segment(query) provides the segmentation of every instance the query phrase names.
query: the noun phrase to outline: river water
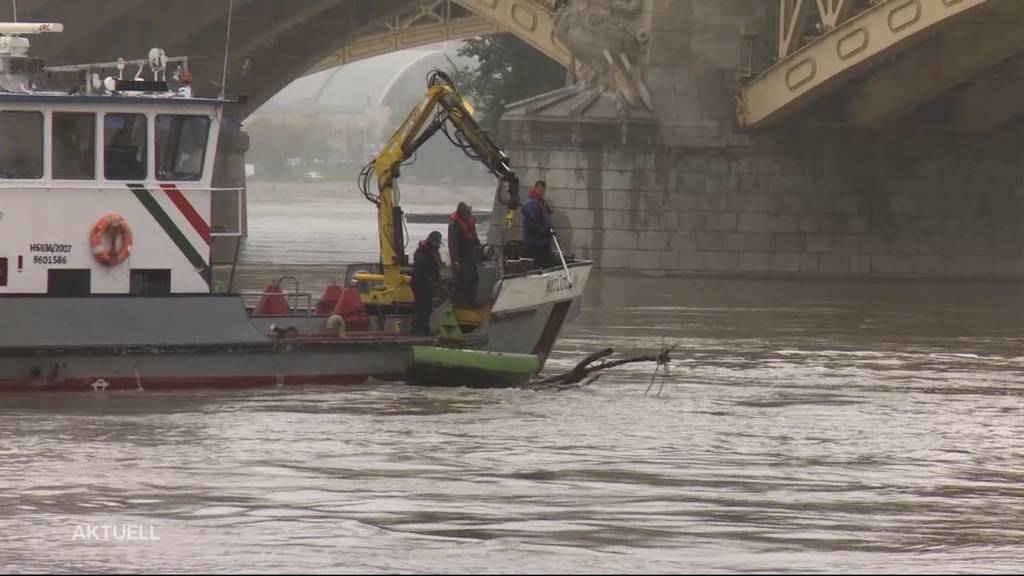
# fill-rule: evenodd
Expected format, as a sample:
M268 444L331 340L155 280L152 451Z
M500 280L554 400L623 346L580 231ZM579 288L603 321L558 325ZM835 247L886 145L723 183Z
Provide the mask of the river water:
M418 389L393 384L178 393L55 394L0 397L0 568L5 571L514 572L1021 572L1024 568L1024 309L1020 284L654 279L602 275L589 288L582 318L564 332L548 370L567 368L583 354L611 344L623 355L657 350L664 342L677 345L670 379L653 379L651 366L624 367L579 390L557 391ZM251 222L254 237L289 212L286 202ZM254 264L241 278L258 286L262 268Z

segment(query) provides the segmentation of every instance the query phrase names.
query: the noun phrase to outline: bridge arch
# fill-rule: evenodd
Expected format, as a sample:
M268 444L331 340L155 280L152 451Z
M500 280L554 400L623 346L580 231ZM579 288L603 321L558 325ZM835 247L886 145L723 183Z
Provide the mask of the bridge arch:
M377 31L343 46L315 65L308 73L314 72L391 52L444 42L505 33L515 34L561 65L568 67L572 60L571 54L554 36L554 25L551 16L551 6L544 2L520 0L516 1L429 0L418 3L386 20Z
M268 20L237 18L248 26L242 34L245 39L237 42L233 23L229 77L233 92L246 95L248 99L234 106L230 112L235 118L243 119L293 80L312 71L347 62L440 41L439 28L450 39L466 38L488 33L512 32L543 53L568 66L572 56L554 37L553 3L549 5L550 0L380 0L370 3L354 0L311 0L303 9L286 11L271 19L272 25L267 27ZM216 54L217 41L222 41L226 22L218 21L210 24L196 37L195 42L206 41L203 51ZM258 0L249 0L250 10L255 11L264 7ZM219 65L212 68L205 77L219 78ZM210 64L219 64L220 59L213 59ZM362 47L357 54L354 47Z
M244 97L228 109L229 115L241 121L291 81L312 71L378 54L441 41L504 32L515 33L543 53L566 65L570 60L569 52L554 39L553 0L316 0L285 2L277 0L233 0L228 71L228 93ZM24 20L59 21L69 15L64 34L42 39L33 48L52 65L143 57L153 45L163 47L170 55L189 55L197 94L219 94L227 26L227 3L198 0L76 0L73 4L60 0L19 0L19 17ZM5 15L6 6L0 6L0 16Z

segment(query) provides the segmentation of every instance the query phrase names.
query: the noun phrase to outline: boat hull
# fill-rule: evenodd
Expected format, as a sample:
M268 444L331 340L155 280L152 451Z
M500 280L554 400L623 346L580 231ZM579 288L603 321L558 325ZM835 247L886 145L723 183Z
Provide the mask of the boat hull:
M432 346L433 338L391 333L359 333L337 336L313 329L297 336L277 337L250 318L240 296L192 295L162 297L94 296L80 297L11 296L0 297L0 315L12 328L0 334L0 391L14 392L57 390L146 390L180 388L280 386L302 384L357 384L368 380L403 381L409 377L409 359L413 346ZM536 355L538 364L533 373L541 368L565 322L578 302L590 270L589 265L572 269L576 280L571 289L563 289L564 271L505 279L487 322L471 347L492 352ZM327 326L327 319L305 315L281 318L276 325L285 326L300 318L305 320L303 327ZM476 375L467 379L474 385L481 385Z
M407 338L368 337L364 339L339 339L332 341L287 341L250 344L230 344L75 347L49 347L32 350L6 349L0 351L0 391L153 389L219 387L227 388L303 384L358 384L370 378L381 380L402 380L409 349L415 342Z

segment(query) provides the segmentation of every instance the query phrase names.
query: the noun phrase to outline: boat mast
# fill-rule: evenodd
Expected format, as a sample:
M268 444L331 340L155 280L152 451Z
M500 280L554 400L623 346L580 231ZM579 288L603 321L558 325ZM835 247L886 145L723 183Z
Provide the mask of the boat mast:
M226 95L226 87L228 68L228 62L230 42L231 25L233 6L233 0L228 0L228 11L226 23L226 31L224 55L221 88L220 97L223 101Z

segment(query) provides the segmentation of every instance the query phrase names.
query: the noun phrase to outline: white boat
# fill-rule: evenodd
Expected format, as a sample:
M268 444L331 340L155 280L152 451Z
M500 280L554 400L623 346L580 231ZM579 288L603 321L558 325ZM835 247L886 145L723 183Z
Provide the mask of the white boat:
M213 178L225 99L193 97L185 59L169 59L156 48L147 60L57 68L83 80L74 92L39 89L34 85L44 67L28 55L28 34L61 31L60 24L0 24L0 314L7 328L0 333L0 391L141 389L345 383L404 379L410 347L431 343L433 338L408 335L408 310L386 313L379 308L364 316L366 325L342 321L360 307L346 306L356 285L328 286L321 295L282 290L261 294L213 293L211 247L215 241L240 242L240 231L221 230L212 223L212 203L223 195L240 196L239 188L215 188ZM546 360L565 322L576 314L591 271L591 262L573 260L553 269L530 271L498 254L482 266L483 291L490 296L466 335L469 345L482 350L535 354ZM168 64L178 66L168 77Z

